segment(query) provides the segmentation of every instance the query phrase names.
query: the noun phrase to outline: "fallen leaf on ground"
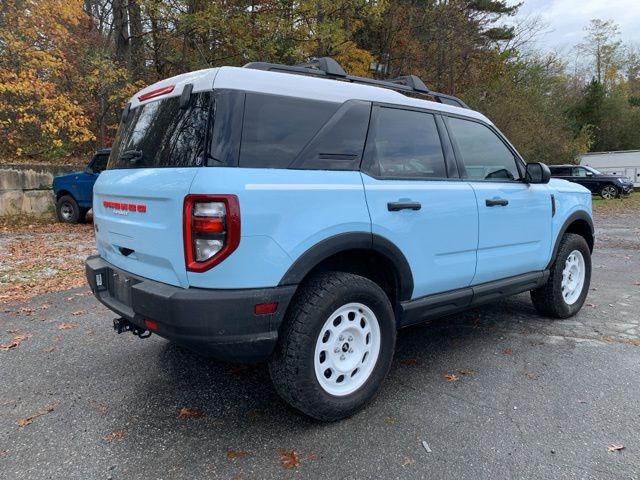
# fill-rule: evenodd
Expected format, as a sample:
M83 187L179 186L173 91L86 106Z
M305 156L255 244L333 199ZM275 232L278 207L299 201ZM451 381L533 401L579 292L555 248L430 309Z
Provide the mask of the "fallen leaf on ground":
M394 424L396 420L395 419L394 417L390 416L385 416L384 418L384 422L388 424Z
M38 307L42 310L45 310L49 308L49 304L45 304L47 303L40 305L40 307Z
M48 353L54 352L55 348L56 347L52 346L44 349L43 348L43 352Z
M457 369L457 373L464 376L470 376L475 375L476 372L474 370L470 369Z
M183 407L178 412L178 417L182 419L197 418L199 418L204 417L204 413L198 409Z
M298 454L295 450L291 451L288 451L284 449L279 450L280 459L282 466L286 469L293 469L299 467L299 458Z
M242 458L247 456L249 452L242 451L238 451L231 450L227 451L227 458L231 460L238 458Z
M70 323L66 323L62 322L64 323L60 323L57 328L60 330L67 330L72 329L78 327L78 324Z
M587 306L593 308L597 308L597 305L592 303L586 303Z
M502 353L505 355L511 355L513 354L513 350L511 348L507 348L503 350L502 349Z
M405 456L403 462L403 466L411 465L415 462L414 461L411 457Z
M446 381L451 382L458 381L459 379L459 378L456 374L448 373L443 373L442 376Z
M608 452L620 451L624 449L626 447L622 444L610 444L608 447Z
M402 365L409 366L419 365L417 364L419 363L417 359L413 358L414 359L406 359L400 360L400 364Z
M17 420L16 423L19 427L24 427L32 423L33 420L37 418L48 414L54 411L54 407L46 407L46 408L42 410L37 412L29 417Z
M0 351L7 351L18 347L22 341L23 341L31 337L31 335L29 334L17 334L19 335L14 335L13 337L8 343L4 344L0 344Z
M315 461L319 458L318 457L315 453L311 453L306 456L306 458L307 460L311 461Z
M534 372L526 372L526 375L528 379L532 380L536 380L539 378L539 374L538 374Z
M108 434L104 437L103 438L105 441L110 442L114 440L121 439L126 436L126 432L124 431L113 431Z
M0 283L0 305L29 299L45 293L86 286L84 259L95 250L93 225L91 223L75 226L53 222L48 222L28 227L24 224L13 226L5 230L9 234L4 236L0 251L0 258L11 258L2 273L4 281ZM32 255L35 250L39 255ZM75 248L68 248L71 244Z
M105 416L108 412L109 409L107 405L105 405L93 400L89 400L89 405L100 413L101 416Z
M75 311L70 314L73 316L77 316L82 315L87 313L86 311L80 310L79 311Z

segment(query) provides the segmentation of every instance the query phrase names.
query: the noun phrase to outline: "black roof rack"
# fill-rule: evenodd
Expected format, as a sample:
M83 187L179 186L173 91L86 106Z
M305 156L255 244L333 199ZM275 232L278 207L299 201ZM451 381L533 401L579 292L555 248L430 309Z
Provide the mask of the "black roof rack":
M264 62L255 62L247 63L244 68L295 74L316 76L391 89L401 92L411 92L431 97L439 103L465 108L469 108L463 101L453 96L436 92L429 90L419 77L412 75L402 76L388 80L379 80L348 75L336 61L329 57L313 58L308 62L291 66Z

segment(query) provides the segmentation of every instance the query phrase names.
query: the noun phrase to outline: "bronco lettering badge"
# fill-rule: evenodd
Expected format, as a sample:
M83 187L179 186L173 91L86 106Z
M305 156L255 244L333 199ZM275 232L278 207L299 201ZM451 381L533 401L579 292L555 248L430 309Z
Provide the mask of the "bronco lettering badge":
M103 201L103 207L114 210L114 213L122 215L126 215L130 212L146 213L146 208L147 208L145 204L132 204L116 202L108 201Z

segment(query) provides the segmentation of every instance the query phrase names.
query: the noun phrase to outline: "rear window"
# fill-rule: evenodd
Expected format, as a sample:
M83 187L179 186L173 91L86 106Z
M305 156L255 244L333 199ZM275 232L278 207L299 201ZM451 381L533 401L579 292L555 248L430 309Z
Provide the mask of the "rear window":
M339 108L340 104L329 102L273 95L246 93L239 166L244 167L273 168L287 168L320 129Z
M205 140L211 102L211 91L192 94L190 106L182 110L179 105L179 97L173 97L145 104L131 110L126 121L120 125L106 169L118 169L156 167L186 167L203 165L205 161Z

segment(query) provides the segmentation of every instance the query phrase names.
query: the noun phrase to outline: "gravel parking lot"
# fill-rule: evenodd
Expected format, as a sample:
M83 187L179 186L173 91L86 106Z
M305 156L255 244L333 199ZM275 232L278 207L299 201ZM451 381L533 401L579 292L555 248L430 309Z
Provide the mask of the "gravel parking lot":
M12 301L0 306L0 479L73 479L330 478L421 478L490 479L539 478L640 479L640 209L598 208L596 248L591 292L581 313L570 320L555 321L537 316L527 294L400 332L392 370L379 396L367 409L347 420L332 424L314 422L289 409L273 390L265 367L226 364L199 357L156 337L142 341L131 335L116 335L111 328L112 314L93 299L86 287L43 294L24 302ZM11 241L9 232L0 235L0 248Z

